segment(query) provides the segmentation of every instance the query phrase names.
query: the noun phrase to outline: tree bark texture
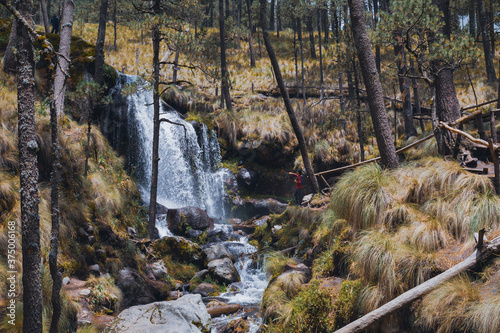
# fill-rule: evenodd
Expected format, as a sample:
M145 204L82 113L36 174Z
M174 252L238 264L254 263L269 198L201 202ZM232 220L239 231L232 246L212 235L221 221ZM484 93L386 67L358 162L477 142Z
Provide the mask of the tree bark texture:
M99 20L98 36L96 42L95 68L94 81L100 85L104 84L103 83L103 78L104 56L104 49L106 30L107 15L108 5L108 0L101 0L101 4Z
M152 173L150 191L149 213L148 232L148 236L152 241L155 236L156 211L158 174L159 155L158 157L159 145L160 115L159 91L160 71L159 57L160 43L160 30L158 25L153 25L152 30L153 58L153 96L154 118L152 164ZM160 0L154 0L154 8L155 14L159 14L160 10Z
M306 23L309 34L310 46L310 54L312 59L316 59L315 44L314 36L313 23L312 16L310 16L306 19ZM321 40L321 35L319 37Z
M68 73L69 67L71 40L72 31L74 15L74 1L70 0L64 0L64 4L63 15L61 19L61 28L59 50L58 63L54 80L54 97L56 110L58 117L62 117L64 110L64 105L66 86L66 74Z
M9 36L9 41L4 56L2 65L2 69L5 73L12 74L16 74L16 62L14 52L14 48L16 48L17 42L17 20L13 19L12 23L11 32Z
M469 32L474 39L476 38L476 20L475 9L476 7L475 0L470 0L468 8L469 18Z
M41 272L41 250L40 245L38 180L39 176L37 158L36 126L34 100L35 102L34 55L33 39L27 28L22 22L18 21L16 25L16 38L17 60L16 64L18 99L18 139L21 211L22 257L23 272L22 276L23 290L23 332L42 332L42 295ZM17 9L29 24L33 24L32 17L33 8L31 0L17 2Z
M448 122L452 122L459 118L460 118L460 108L453 81L453 72L449 69L442 69L438 74L434 82L436 94L434 103L436 104L436 116L438 121ZM438 147L438 152L442 155L450 155L453 151L455 136L444 128L435 129L435 133Z
M229 74L227 69L226 56L225 30L224 16L219 14L220 41L220 47L221 69L221 93L224 97L226 104L226 109L232 109L229 87ZM223 0L219 0L219 13L223 13L224 8L224 4Z
M40 13L44 27L45 32L46 34L50 32L49 17L47 11L47 5L45 0L40 0Z
M286 110L293 128L295 134L297 138L303 161L306 172L312 184L315 193L319 193L319 186L309 159L305 141L301 127L295 115L291 101L280 70L278 61L270 40L269 34L267 30L266 5L266 0L260 0L260 22L263 33L264 42L273 68L277 82L283 98Z
M269 30L273 31L275 26L275 1L277 0L271 0L270 4L270 8L269 25Z
M387 168L398 168L399 162L391 135L391 131L387 115L383 98L383 92L371 47L371 43L367 33L367 29L365 25L365 18L364 5L362 0L348 0L350 10L351 24L356 48L368 97L368 102L378 146L380 152L382 165Z
M252 0L246 0L248 12L249 28L249 43L250 61L250 65L252 67L256 67L255 52L253 44L253 21L251 8L252 4Z
M487 75L487 79L490 84L496 81L496 75L494 66L493 61L493 56L491 48L490 37L489 31L487 27L487 18L484 5L484 0L477 0L479 19L479 26L482 38L483 48L484 52L486 69Z
M413 110L411 101L410 84L410 79L406 76L407 70L406 57L402 40L402 36L398 35L394 37L396 38L397 42L394 48L396 59L396 63L398 70L398 78L400 91L402 95L403 105L403 113L405 132L405 138L407 139L413 136L417 136L417 132L414 126L413 119Z

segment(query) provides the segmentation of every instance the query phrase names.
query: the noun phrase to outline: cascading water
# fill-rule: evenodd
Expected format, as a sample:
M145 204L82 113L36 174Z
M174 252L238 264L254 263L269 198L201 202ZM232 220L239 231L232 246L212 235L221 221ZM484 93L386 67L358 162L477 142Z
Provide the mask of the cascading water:
M160 118L171 122L160 122L159 151L158 202L168 208L176 208L188 206L196 206L206 210L209 215L216 218L224 216L224 180L227 175L225 169L219 167L221 160L220 150L216 135L213 131L209 131L204 124L197 124L197 130L191 123L185 122L178 113L167 105L163 103ZM134 174L139 182L144 201L149 203L149 193L151 177L153 130L153 93L149 86L138 77L120 74L117 84L110 93L114 101L108 110L103 126L103 131L110 141L112 146L127 157L127 168L129 172ZM124 95L125 88L134 92Z
M160 131L159 154L158 202L170 209L188 206L195 206L205 209L210 216L217 218L224 216L224 183L231 177L226 170L220 167L221 155L215 131L209 131L204 124L193 125L185 121L175 110L164 104L162 108L161 119L166 119L173 123L162 122ZM113 101L107 111L102 130L115 150L127 157L127 170L138 180L144 201L149 203L149 193L151 177L153 129L153 95L151 89L137 77L120 74L117 84L111 91ZM239 241L225 242L224 246L239 259L235 266L241 276L241 281L232 285L236 291L231 291L220 295L230 303L239 303L251 312L248 316L251 333L257 332L261 321L256 314L263 294L268 282L264 272L253 263L251 254L256 252L255 247L248 245L248 237L242 237ZM168 228L165 215L158 215L157 224L160 236L173 236ZM216 333L221 325L226 324L236 316L224 316L214 319L212 332ZM213 228L228 234L232 232L232 227L227 224L216 223ZM125 94L128 89L131 93Z

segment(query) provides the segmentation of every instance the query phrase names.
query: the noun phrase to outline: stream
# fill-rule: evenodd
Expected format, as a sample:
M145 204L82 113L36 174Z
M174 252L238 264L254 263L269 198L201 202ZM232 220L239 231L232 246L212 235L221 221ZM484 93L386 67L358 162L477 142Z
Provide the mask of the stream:
M185 121L180 114L169 106L163 103L160 117L177 124L162 122L160 132L159 157L158 203L169 209L190 206L195 206L206 210L209 216L215 219L214 229L233 235L232 226L227 223L224 210L225 186L231 176L230 171L221 167L222 156L215 131L209 131L203 123L190 123ZM135 76L119 74L117 84L111 91L113 102L106 112L105 119L101 128L115 150L127 157L126 170L138 180L144 202L149 202L149 193L151 178L152 144L153 138L153 94L147 83ZM258 250L248 243L248 236L240 236L239 240L222 242L224 246L238 261L234 264L242 280L229 285L226 292L219 296L226 304L236 303L242 305L243 310L234 315L212 318L212 333L217 333L233 319L242 317L248 320L251 333L257 332L261 323L258 313L263 293L268 283L266 275L258 264L253 261L252 255ZM157 226L160 237L173 236L168 227L165 216L158 215ZM124 94L124 90L129 90L129 94Z

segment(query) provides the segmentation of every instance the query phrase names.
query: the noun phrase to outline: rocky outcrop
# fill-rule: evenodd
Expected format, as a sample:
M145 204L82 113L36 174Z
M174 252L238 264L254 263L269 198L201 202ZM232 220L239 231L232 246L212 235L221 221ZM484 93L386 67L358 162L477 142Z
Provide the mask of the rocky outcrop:
M204 251L207 256L207 258L208 262L219 259L228 258L233 262L235 262L235 258L233 256L222 244L218 243L213 245L212 245L204 249Z
M162 280L168 273L167 269L164 264L163 260L159 260L155 262L147 265L145 271L148 277L149 278L153 280Z
M165 299L167 295L165 288L165 283L158 281L154 281L148 280L135 270L127 267L120 270L117 275L116 280L116 285L122 290L123 294L122 308L126 308L134 305L150 303L161 299Z
M145 305L135 306L125 310L118 316L109 328L109 332L122 333L146 332L151 333L166 333L188 332L195 333L208 333L211 329L211 320L200 295L194 295L190 294L182 297L174 301L157 302Z
M212 218L209 217L206 211L200 208L196 207L183 207L185 208L173 209L169 209L167 213L167 221L169 230L175 234L185 236L189 228L202 231L212 227L214 222Z
M153 252L156 257L161 258L167 255L170 255L178 261L189 263L192 263L200 267L205 266L206 260L206 254L199 245L182 237L177 236L171 237L167 236L157 240L153 244Z
M208 269L215 279L222 283L231 283L240 281L240 277L238 272L229 258L222 258L224 259L219 259L211 261L208 265Z
M255 217L259 217L268 215L273 214L280 214L284 212L288 206L288 205L280 202L274 199L241 199L241 197L235 197L232 202L233 206L232 211L233 216L246 220Z

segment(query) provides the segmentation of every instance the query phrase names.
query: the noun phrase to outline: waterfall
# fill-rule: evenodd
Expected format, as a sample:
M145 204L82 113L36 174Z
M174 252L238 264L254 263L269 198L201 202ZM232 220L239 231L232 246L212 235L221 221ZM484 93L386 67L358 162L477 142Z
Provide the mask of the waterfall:
M220 167L221 155L216 134L213 130L209 130L204 124L195 124L196 128L191 123L184 121L177 111L164 103L161 106L160 119L166 119L181 126L166 122L161 122L159 140L159 165L157 201L168 208L178 208L188 206L196 206L206 210L209 215L216 218L224 216L224 182L228 176L226 170ZM153 94L150 86L138 77L120 74L117 84L111 91L113 101L107 110L103 124L103 131L113 147L121 154L127 157L127 170L138 181L144 201L148 203L151 179L153 128ZM132 93L123 94L127 90Z

